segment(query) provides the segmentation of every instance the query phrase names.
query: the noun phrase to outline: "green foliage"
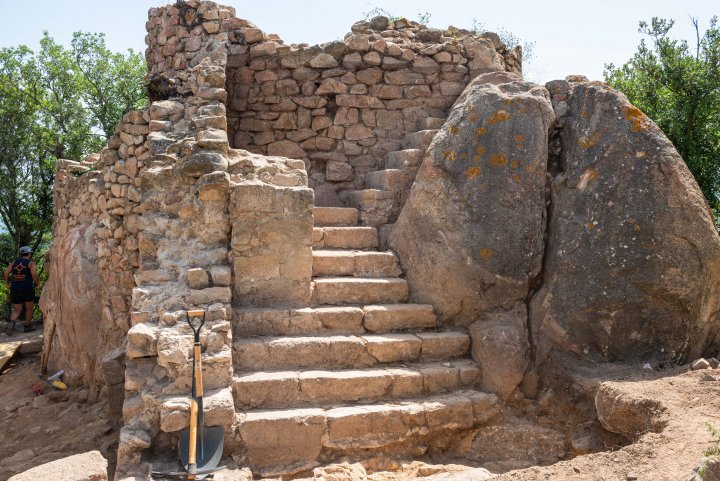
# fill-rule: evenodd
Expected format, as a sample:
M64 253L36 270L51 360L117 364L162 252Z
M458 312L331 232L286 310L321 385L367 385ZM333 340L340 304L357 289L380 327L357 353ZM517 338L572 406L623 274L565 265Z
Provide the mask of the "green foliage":
M522 49L522 56L521 60L523 65L525 65L534 59L535 55L534 50L536 42L526 40L503 28L501 28L496 33L507 47L511 49L518 45L520 45ZM487 31L483 23L474 18L473 17L471 25L471 31L477 35Z
M713 443L710 447L704 450L703 454L707 459L700 468L699 472L700 476L704 475L709 461L716 461L720 460L720 430L713 425L713 422L706 422L706 427L712 438L711 442Z
M363 12L363 16L366 21L368 21L377 16L384 16L389 18L393 22L406 17L394 15L386 10L380 7L375 7L367 12ZM423 25L428 25L432 15L428 12L424 12L418 11L417 16L417 22Z
M643 39L632 59L621 67L610 64L605 66L605 79L613 87L624 93L629 100L653 119L673 143L689 167L714 212L717 226L720 230L720 30L714 17L705 33L701 35L697 19L692 19L696 32L696 41L692 49L687 41L671 39L669 33L674 24L672 20L653 18L650 23L640 22L639 31L649 37L649 44Z
M37 53L25 46L0 49L0 223L11 237L14 250L23 245L30 245L35 253L47 239L52 225L52 184L54 179L55 161L59 158L78 160L102 147L125 111L144 106L145 98L143 80L145 65L143 56L130 50L125 54L113 53L106 48L103 34L75 33L69 49L57 44L45 31Z

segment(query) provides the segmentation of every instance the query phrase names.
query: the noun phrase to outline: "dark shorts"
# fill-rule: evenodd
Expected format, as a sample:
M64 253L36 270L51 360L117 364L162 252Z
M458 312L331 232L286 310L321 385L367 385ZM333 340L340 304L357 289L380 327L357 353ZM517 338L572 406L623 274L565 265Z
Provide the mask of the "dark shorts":
M19 304L27 302L34 302L35 298L35 292L33 287L23 287L17 288L11 287L10 292L10 296L12 304Z

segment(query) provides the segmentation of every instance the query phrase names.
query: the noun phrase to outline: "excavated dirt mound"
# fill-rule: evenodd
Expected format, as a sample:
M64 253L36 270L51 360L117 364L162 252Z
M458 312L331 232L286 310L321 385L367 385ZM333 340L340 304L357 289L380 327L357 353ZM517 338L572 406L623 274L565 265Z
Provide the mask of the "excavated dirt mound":
M575 365L565 362L563 370L558 370L556 382L564 377L568 389L588 395L594 393L599 417L605 427L630 438L633 444L614 450L581 456L549 466L512 471L487 478L500 481L559 480L634 480L688 480L703 461L703 451L714 444L706 423L720 426L720 370L709 369L688 372L688 366L650 371L635 365ZM30 355L16 357L0 378L0 403L4 415L0 417L0 430L4 438L0 446L0 481L34 466L64 457L98 448L109 461L112 474L118 435L117 421L106 417L104 402L87 403L87 390L71 387L66 391L58 391L43 385L44 395L36 396L32 386L38 384L39 357ZM432 477L433 481L484 479L476 467L454 465L436 466L378 459L359 465L332 465L316 469L308 478L349 481L396 481ZM249 471L237 468L224 471L217 479L249 479Z

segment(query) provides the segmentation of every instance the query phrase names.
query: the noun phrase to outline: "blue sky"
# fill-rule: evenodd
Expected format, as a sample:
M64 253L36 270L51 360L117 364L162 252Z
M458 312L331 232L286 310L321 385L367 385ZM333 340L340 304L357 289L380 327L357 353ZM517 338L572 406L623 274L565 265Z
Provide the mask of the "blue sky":
M512 0L490 2L448 0L385 0L381 2L362 0L271 1L253 2L234 0L218 2L236 7L238 17L248 19L267 32L279 34L286 42L315 44L342 38L353 22L363 18L363 13L379 6L393 14L416 19L418 12L431 14L429 25L444 28L451 24L460 27L470 27L474 18L490 30L505 29L522 38L536 42L535 58L526 68L526 77L535 81L543 82L571 74L583 74L593 79L602 79L603 64L611 62L621 64L632 56L642 36L637 31L638 22L655 16L676 19L675 36L692 40L695 36L688 16L698 17L705 28L712 16L720 14L720 2L716 0L626 0L584 1L556 0L552 2ZM59 42L68 43L73 31L105 32L109 47L114 50L133 49L144 52L145 23L148 8L164 5L166 0L35 0L30 4L13 0L0 0L3 4L3 15L7 20L0 31L0 48L23 43L35 48L43 30L47 30Z

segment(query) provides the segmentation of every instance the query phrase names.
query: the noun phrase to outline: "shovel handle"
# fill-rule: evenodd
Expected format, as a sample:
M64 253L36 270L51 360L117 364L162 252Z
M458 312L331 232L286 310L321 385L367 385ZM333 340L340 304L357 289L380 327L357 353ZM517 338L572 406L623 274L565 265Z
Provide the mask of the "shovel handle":
M187 480L194 480L196 477L196 470L197 466L196 459L197 423L198 404L195 399L191 399L190 410L189 435L188 444L188 461Z
M187 314L189 317L201 317L204 315L204 311L202 310L189 310L188 309Z

